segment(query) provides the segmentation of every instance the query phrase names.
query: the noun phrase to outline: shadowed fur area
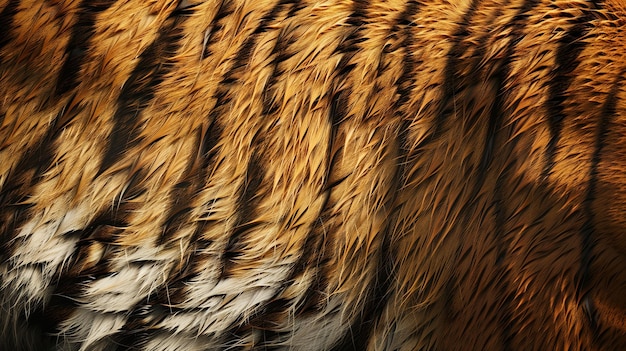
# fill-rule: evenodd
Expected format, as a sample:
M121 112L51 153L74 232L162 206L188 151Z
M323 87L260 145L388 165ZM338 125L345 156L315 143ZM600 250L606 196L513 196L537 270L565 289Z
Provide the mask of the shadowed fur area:
M626 1L615 0L0 0L0 351L107 350L301 350L305 351L390 350L626 350Z

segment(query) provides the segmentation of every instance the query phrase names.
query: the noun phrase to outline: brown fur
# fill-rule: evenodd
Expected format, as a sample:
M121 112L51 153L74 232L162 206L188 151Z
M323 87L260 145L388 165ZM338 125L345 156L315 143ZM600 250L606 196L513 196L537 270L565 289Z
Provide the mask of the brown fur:
M139 350L269 349L326 350L626 350L626 142L626 7L622 1L544 0L313 1L245 0L56 1L0 0L0 246L0 349Z

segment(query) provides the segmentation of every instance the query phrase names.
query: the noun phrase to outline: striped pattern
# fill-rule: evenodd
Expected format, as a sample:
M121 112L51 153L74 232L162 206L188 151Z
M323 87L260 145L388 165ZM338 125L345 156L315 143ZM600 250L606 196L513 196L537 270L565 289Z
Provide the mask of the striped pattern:
M52 1L0 0L0 308L0 349L35 350L583 350L626 349L626 86L626 6L619 0L389 0L312 1L306 0Z

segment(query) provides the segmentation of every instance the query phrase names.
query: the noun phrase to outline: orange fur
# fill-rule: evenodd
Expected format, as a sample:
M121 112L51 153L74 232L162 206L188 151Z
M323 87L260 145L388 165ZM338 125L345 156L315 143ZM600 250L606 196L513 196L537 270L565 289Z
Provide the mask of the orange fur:
M626 348L626 218L626 94L625 7L622 1L545 0L295 1L284 0L76 1L4 0L0 2L0 302L0 348L79 350L137 349L148 350L261 349L330 350L593 350Z

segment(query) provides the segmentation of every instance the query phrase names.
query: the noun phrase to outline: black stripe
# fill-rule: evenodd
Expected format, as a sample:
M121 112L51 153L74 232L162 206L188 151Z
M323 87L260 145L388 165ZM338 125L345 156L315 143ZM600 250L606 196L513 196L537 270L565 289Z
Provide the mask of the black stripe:
M17 13L17 9L20 2L20 0L11 0L2 10L0 13L0 64L2 60L1 50L14 38L11 32L13 28L14 21L14 17Z
M263 106L262 115L269 115L277 112L279 106L276 102L273 95L274 91L273 87L279 79L285 72L280 68L280 64L293 56L295 52L289 50L290 45L294 43L297 39L291 33L286 31L289 28L283 27L280 31L274 47L271 54L273 56L271 64L272 69L272 73L270 76L265 88L262 93L262 98ZM294 1L289 2L290 8L287 18L294 16L297 14L298 7L296 6Z
M496 284L501 299L498 314L498 321L502 335L503 350L513 350L513 344L514 328L513 307L514 296L510 289L511 275L505 264L505 259L509 251L510 241L506 236L505 225L508 212L504 191L506 182L505 178L512 164L507 164L505 169L497 176L492 206L494 210L494 230L497 249L496 266L500 273L500 278ZM538 0L526 0L509 25L512 29L505 52L503 61L493 75L497 88L493 106L490 112L486 139L479 168L479 172L483 175L478 177L484 180L487 176L487 170L492 161L497 134L502 127L502 119L504 115L504 101L507 94L505 84L510 75L510 65L519 39L522 35L528 19L528 14L541 2ZM508 141L507 149L514 148L514 141L510 139L510 135L505 135L503 139Z
M494 106L491 110L485 143L482 154L482 159L478 170L482 173L486 172L487 168L490 163L494 152L495 136L497 131L500 130L502 124L503 102L506 91L504 83L510 74L510 64L517 44L522 36L528 18L529 12L539 4L540 0L526 0L513 19L509 26L513 28L509 36L510 40L506 48L503 61L496 71L491 75L495 80L497 88L497 92L494 98Z
M251 53L255 46L259 34L267 30L271 21L275 20L277 15L289 1L281 0L260 20L259 24L252 34L248 36L240 48L232 66L229 70L222 78L214 95L216 99L215 107L211 113L212 120L218 120L227 109L229 104L232 100L233 96L233 86L239 79L238 74L245 70L250 58ZM222 6L215 20L217 24L213 27L221 27L220 20L225 16L233 12L225 6ZM207 58L210 54L210 50L208 45L205 51ZM225 11L222 13L222 8Z
M351 13L345 22L353 27L346 38L335 49L334 54L338 54L342 55L340 60L336 67L330 105L330 115L333 128L338 127L338 125L348 117L349 98L351 94L352 90L351 86L345 88L344 86L348 76L354 68L356 64L351 62L355 54L359 48L359 44L365 40L360 34L366 19L366 9L369 4L368 0L354 0ZM332 137L336 136L335 132Z
M462 54L466 51L468 45L463 42L469 35L467 29L476 10L478 3L482 0L472 0L472 2L458 24L457 28L453 33L450 40L453 44L446 56L447 57L446 64L444 68L444 82L442 86L443 92L440 100L437 114L434 121L434 128L431 133L424 137L413 149L418 150L431 143L442 135L445 130L445 126L449 116L454 112L454 101L456 91L461 91L465 89L463 79L459 78L459 67L463 67L465 63L461 58ZM410 158L421 157L420 152L410 156Z
M205 244L205 248L210 244L202 241L198 237L204 228L203 224L197 224L195 229L189 240L191 244L189 258L184 260L172 275L168 276L168 281L153 292L147 301L143 300L131 308L127 315L125 325L114 335L109 337L124 350L129 344L139 348L141 342L150 340L151 335L158 331L154 329L154 321L147 316L154 315L164 316L171 313L170 304L181 304L184 300L184 284L179 282L190 277L189 269L192 261L203 261L196 256L197 246ZM219 127L212 123L205 132L199 126L197 140L199 147L197 156L192 158L183 178L175 187L170 195L171 201L162 232L157 241L157 245L166 245L163 249L171 248L177 243L169 241L181 227L190 223L190 216L197 199L205 185L208 174L208 170L214 159L215 153L214 148L221 134ZM148 264L146 260L140 264Z
M244 323L236 321L229 327L231 335L244 335L250 330L260 330L262 334L262 341L258 347L268 348L272 345L278 345L280 341L286 339L290 335L275 331L275 326L281 325L286 312L294 307L291 300L286 300L280 297L284 290L301 274L309 267L317 267L321 259L322 247L324 243L321 222L317 221L309 230L302 246L298 260L293 266L283 284L277 291L273 298ZM262 96L263 104L262 117L276 113L279 107L273 96L273 87L284 72L280 68L280 64L291 57L295 52L289 51L289 47L297 40L284 26L279 34L271 54L273 57L271 65L273 71L267 83ZM286 18L293 18L303 7L302 3L297 7L297 1L286 1L290 8ZM325 210L328 200L328 195L326 192L324 203L321 208L318 217ZM290 227L292 223L297 222L299 218L288 218L286 227ZM311 294L304 298L304 301L318 301ZM321 283L318 276L313 284L317 289ZM301 314L303 306L295 306L297 315ZM315 288L306 291L313 295ZM324 179L327 183L328 174Z
M230 69L222 78L214 95L217 100L213 109L207 117L211 124L206 135L202 139L203 166L196 172L203 175L198 177L200 181L207 181L209 174L209 169L214 160L217 153L216 146L223 137L224 126L221 121L228 110L228 105L232 98L232 87L238 80L237 74L245 68L248 59L256 41L256 35L250 35L239 50L248 52L238 56ZM190 241L192 246L189 250L189 256L178 271L168 279L170 283L160 288L155 295L149 302L153 309L181 310L174 306L184 303L188 283L200 274L203 269L203 264L214 259L213 257L205 257L207 248L214 243L201 238L203 234L214 222L203 220L198 223ZM212 54L213 44L218 43L220 39L219 33L223 27L222 23L233 11L230 2L224 1L220 6L211 26L211 31L208 37L203 39L203 58L207 58ZM167 232L161 240L164 240L176 230L176 222L186 220L177 216L188 216L187 209L177 213L176 208L172 207L166 223ZM238 255L235 238L229 238L230 253L224 255L224 267L232 263L227 263L229 258L234 259ZM249 184L242 186L239 197L252 196L256 189L250 189ZM257 34L267 29L270 15L266 15L255 31ZM242 215L236 222L235 231L242 235L242 224L245 220ZM179 191L187 192L192 183L180 183ZM136 318L141 318L141 314L130 314L129 323L137 323ZM201 207L211 209L211 199ZM202 217L207 218L212 216L208 210ZM258 183L258 174L254 177L253 186ZM121 339L134 337L121 333ZM190 172L188 178L196 178L195 174ZM255 154L256 161L251 161L258 165L259 161ZM190 199L196 195L190 192ZM229 274L228 270L224 270L224 274ZM237 212L241 213L241 205ZM275 7L282 6L278 3Z
M120 199L115 207L104 212L83 230L65 235L79 235L77 249L70 260L74 263L67 265L68 269L60 274L50 302L45 313L50 320L59 323L71 313L77 306L76 298L80 297L84 286L88 285L91 281L111 274L109 262L113 257L113 250L108 250L105 256L96 266L85 270L80 262L91 245L112 245L127 225L122 217L133 211L135 206L131 200L141 195L145 190L144 185L137 183L146 177L140 168L131 178L130 183L124 194L124 198ZM122 90L115 115L111 141L100 168L100 173L115 162L122 152L136 136L135 123L134 119L153 97L155 89L162 81L164 75L172 68L165 55L173 55L178 48L178 41L181 37L178 18L172 18L180 13L175 11L160 30L159 37L141 54L139 62ZM87 2L81 5L78 22L73 30L67 50L67 59L62 67L57 86L57 94L62 94L76 87L78 83L78 74L95 29L95 21L97 14L109 8L115 1ZM182 9L180 14L185 14L188 9Z
M196 204L196 198L200 196L201 192L205 185L209 174L209 167L213 164L216 153L215 148L222 134L222 128L216 123L213 120L205 132L199 126L197 139L198 145L198 154L193 158L189 164L182 180L176 184L170 196L171 200L163 227L163 232L160 236L157 242L159 245L164 244L177 232L179 228L189 222L190 216L193 209Z
M135 144L140 132L138 124L139 116L154 97L158 87L163 81L165 77L173 68L173 63L170 58L175 55L183 35L180 24L189 17L180 15L175 10L159 30L159 34L155 41L148 46L141 54L137 65L124 85L118 100L118 107L113 118L113 126L108 145L99 170L100 174L117 162L126 150Z
M488 79L492 82L496 89L486 125L486 136L477 170L479 175L474 175L474 169L468 169L468 177L474 177L476 181L469 197L472 202L477 201L479 193L486 179L490 176L488 172L493 162L494 147L500 136L507 140L511 137L501 132L504 115L504 101L507 95L505 83L510 74L510 65L518 40L523 34L529 12L537 5L539 1L526 1L507 26L512 28L508 43L502 60L487 61L486 56L488 40L491 35L491 30L477 39L477 44L465 44L463 40L470 35L468 28L478 5L476 0L469 8L454 35L454 46L449 50L445 71L444 95L434 134L428 137L426 142L430 142L445 130L445 124L451 113L452 102L456 92L467 89L466 84L470 84ZM493 232L497 247L497 268L500 272L494 288L498 290L502 307L496 313L497 319L501 326L503 349L511 349L513 336L512 295L509 288L510 280L508 271L503 264L508 245L504 236L505 232L506 210L503 191L504 179L507 169L496 175L496 188L493 195L492 207L494 211L494 227ZM459 278L455 274L444 287L444 296L451 296L455 295L453 282ZM476 46L476 55L471 58L460 60L469 45ZM466 120L466 124L471 129L477 124L484 124L482 120ZM453 316L459 312L452 310L446 310L448 317ZM493 19L501 17L502 9L497 9ZM471 119L481 116L477 114L472 116L465 116ZM469 72L461 76L460 71ZM513 147L509 143L508 148Z
M0 260L4 262L13 252L12 240L22 226L29 218L28 210L31 206L27 200L31 197L33 189L44 174L52 166L55 152L54 144L64 126L67 119L64 115L75 115L77 110L63 108L59 114L51 121L46 132L37 142L22 154L19 160L9 173L0 191Z
M349 16L346 21L352 28L346 39L341 42L336 48L334 53L342 55L336 69L336 74L335 78L340 81L346 78L355 67L356 63L351 62L354 56L359 49L359 44L365 40L360 34L363 30L363 26L366 22L366 10L369 4L369 0L353 0L352 12ZM346 97L341 97L339 92L333 95L338 99L348 98ZM339 118L335 117L334 121L342 121L345 115ZM350 95L350 91L346 91L346 95ZM343 103L338 106L345 106Z
M262 19L252 35L248 36L240 48L239 53L230 69L222 78L214 95L217 100L213 109L208 117L211 122L210 133L206 137L204 143L205 162L208 166L215 157L215 147L222 136L224 126L220 122L228 109L228 105L232 99L233 85L237 83L239 79L238 74L245 70L251 53L255 46L258 34L264 32L268 29L271 22L288 1L283 1L276 4ZM238 217L223 257L222 278L230 274L229 269L241 252L238 241L241 235L251 228L249 221L252 216L252 211L256 205L251 202L255 195L263 177L263 173L259 156L255 154L249 162L247 180L241 187L238 202ZM169 306L182 303L185 299L186 284L200 273L202 269L202 263L214 258L204 258L206 248L213 244L201 238L202 234L211 223L203 220L196 229L192 238L192 243L194 247L186 264L175 276L170 279L173 283L167 285L167 294L164 288L160 289L153 303L155 306L160 305L175 309ZM229 2L223 1L220 6L211 26L211 31L203 43L204 47L203 59L209 57L212 53L212 44L217 43L219 38L219 33L223 27L222 23L233 11ZM168 222L168 227L175 225L175 215L173 211ZM202 217L211 217L209 212ZM210 208L209 203L203 207ZM188 185L180 184L181 188ZM253 142L258 143L259 139Z
M79 74L84 61L88 55L87 52L90 45L92 37L95 31L95 25L96 17L115 3L115 0L90 0L88 1L82 1L78 9L78 18L76 23L73 27L66 51L65 56L65 60L60 71L56 85L55 94L57 97L66 93L77 86L79 82Z
M70 121L79 113L80 107L71 100L64 106L55 118L51 120L47 130L41 138L29 149L22 154L19 161L9 174L4 185L0 191L0 261L6 261L13 253L15 243L12 240L26 221L33 216L30 212L31 206L27 201L31 196L34 188L45 174L53 165L55 150L54 146L57 139ZM37 325L45 330L55 327L54 321L63 316L68 316L63 308L59 308L57 313L44 312L41 306L33 306L33 316L41 316L46 315L49 321L38 320ZM50 306L54 303L54 299L46 305Z
M197 275L197 266L204 261L200 256L202 250L212 244L199 238L207 224L203 222L199 222L190 238L189 256L185 258L170 276L164 285L160 285L147 301L142 301L132 307L127 315L125 325L114 335L110 336L112 340L124 350L127 344L138 347L162 331L154 328L155 321L148 316L163 316L169 314L175 309L172 305L181 304L185 299L185 283ZM197 128L197 153L188 164L181 181L176 184L170 195L171 201L164 221L162 234L157 239L157 245L165 245L164 249L177 243L169 241L181 227L189 223L190 217L196 202L206 184L209 174L209 170L214 161L216 153L215 148L222 135L222 127L213 119L209 116L209 124L205 130L202 126ZM155 49L155 52L172 53L178 49L179 34L176 34L175 26L170 28L173 32L167 36L175 41L167 49ZM183 7L178 7L174 15L179 16L188 16L195 10L195 6ZM215 41L206 41L202 43L206 50ZM139 264L149 264L146 260ZM165 29L162 34L170 31Z
M617 115L617 110L618 96L626 71L622 71L617 75L610 92L601 109L596 137L594 144L594 150L591 161L589 173L589 181L585 198L583 205L583 209L586 219L580 231L581 241L581 257L580 266L578 274L578 293L581 300L581 305L585 311L594 337L600 336L596 310L593 300L589 295L591 279L591 266L593 262L593 253L595 246L595 215L593 207L593 203L597 200L596 196L598 179L598 168L602 158L602 153L613 121Z
M342 151L342 144L336 142L336 137L338 133L339 124L334 122L334 117L337 113L336 111L339 107L334 104L335 100L331 100L328 122L331 127L331 131L328 140L326 151L328 154L322 188L322 192L320 195L325 197L316 221L312 226L305 242L305 250L301 256L301 261L298 262L293 272L303 269L297 266L304 263L308 268L315 269L314 277L303 299L304 303L296 307L294 314L298 317L318 313L323 305L327 283L325 266L329 264L327 256L329 250L324 249L333 243L335 231L334 228L328 228L335 203L330 198L333 188L345 180L345 177L340 177L334 176L333 170L339 156ZM313 250L309 253L308 244ZM306 261L303 260L307 257Z
M262 166L261 156L254 152L247 164L246 179L241 188L239 197L237 202L238 214L233 231L230 236L223 257L223 267L220 279L228 276L235 262L245 248L239 239L257 225L252 220L258 203L257 192L260 185L265 176L265 172ZM239 80L239 76L246 68L251 57L252 52L256 45L259 35L267 31L271 23L276 20L279 14L291 0L281 0L274 5L271 10L262 17L252 34L247 37L240 48L229 71L225 74L215 94L217 100L214 110L210 113L213 119L218 120L225 111L233 97L233 87ZM257 145L262 143L258 134L252 144Z
M203 42L202 44L204 48L202 55L202 59L204 59L211 56L213 52L212 53L211 45L207 44L217 42L216 38L220 38L220 34L222 34L223 26L224 28L223 22L227 17L233 13L231 2L226 0L220 2L220 6L212 22L211 26L207 29L208 33L207 37L203 38Z
M348 94L343 91L333 93L330 99L329 124L332 126L327 148L328 156L322 196L326 197L318 215L318 219L312 226L303 245L303 250L291 273L291 279L307 268L315 268L316 272L303 299L304 303L295 307L295 316L300 317L319 312L325 299L324 292L326 290L328 258L329 250L323 249L333 240L332 235L336 232L336 228L328 228L328 223L334 220L330 218L334 205L330 200L331 189L341 183L346 178L334 176L333 167L342 151L341 143L336 143L340 123L347 117L347 110ZM353 6L353 11L346 22L355 27L343 42L336 48L335 53L344 54L337 67L333 87L341 86L347 75L355 66L349 62L356 52L358 43L362 42L358 35L364 22L365 10L367 3L362 1L354 1ZM270 346L272 340L289 337L272 331L264 333L264 337L268 338Z
M399 16L391 31L390 35L396 35L396 33L402 33L402 38L400 45L404 53L402 71L399 79L395 82L396 90L398 97L394 103L391 110L394 114L402 119L398 137L398 161L399 167L396 184L398 190L408 182L409 176L406 170L406 166L410 163L412 146L409 143L409 132L412 121L412 117L413 111L405 111L406 105L410 99L417 79L415 69L419 62L416 62L413 54L409 49L414 46L415 39L414 36L415 25L414 18L420 9L418 1L413 0L406 3L405 9Z
M513 342L515 321L513 317L514 305L513 307L514 295L511 290L511 275L505 264L505 259L508 253L510 245L510 239L505 236L505 226L508 210L506 203L507 196L504 192L506 183L505 179L512 164L508 163L503 171L497 175L493 202L494 214L494 229L496 236L497 253L496 262L497 269L501 272L498 287L501 298L498 321L502 329L503 350L513 350ZM486 173L494 152L496 134L502 127L502 117L504 113L504 98L507 94L505 84L510 75L510 67L513 56L516 50L516 45L523 34L530 13L536 6L540 4L540 0L526 0L510 24L512 28L509 41L505 51L504 60L494 74L497 86L497 91L489 119L489 124L487 134L487 140L484 147L480 168L481 172ZM506 149L511 150L515 148L516 140L511 140L510 135L506 135L507 144ZM486 179L486 175L480 178Z
M446 55L447 60L444 69L444 81L442 87L443 92L437 114L434 121L434 127L430 134L429 133L417 147L418 151L421 147L431 143L444 134L448 120L454 114L456 101L457 92L461 92L467 89L467 85L472 83L471 78L461 74L462 68L468 65L467 61L461 58L469 46L476 46L471 42L466 42L466 39L470 37L469 27L476 12L481 0L473 0L468 7L451 35L450 41L452 45ZM455 270L448 279L443 286L441 301L452 301L454 296L457 295L455 286L456 282L459 278ZM447 319L454 319L456 314L459 313L451 304L444 304L441 318ZM456 257L458 261L462 261L461 252L461 242L456 246L456 252L452 257ZM441 232L433 232L434 241L440 241L442 234ZM423 157L422 152L417 152L413 157ZM475 193L478 186L474 186L472 191ZM470 201L474 201L474 196L470 196ZM465 118L465 114L456 117ZM463 126L469 121L462 121ZM458 200L451 200L452 204ZM464 104L472 101L463 101Z
M554 160L560 138L564 120L566 116L564 110L564 103L567 97L567 91L571 84L573 77L572 73L577 68L580 63L578 57L585 48L588 43L584 38L592 27L591 21L593 18L593 10L600 8L601 1L589 1L589 7L581 9L584 15L572 19L573 24L564 36L559 40L556 55L552 78L549 82L548 97L546 101L545 106L547 113L547 121L550 133L550 139L546 147L546 159L542 173L542 179L547 179L550 175L554 166Z
M493 160L493 153L497 137L502 126L503 112L503 103L504 97L507 92L504 87L505 80L509 77L511 56L514 52L515 44L518 37L522 35L520 32L525 23L519 23L515 20L519 17L519 13L509 25L513 27L508 44L505 51L503 62L488 62L492 65L487 64L484 66L491 66L496 68L492 74L488 78L496 88L496 93L493 97L493 105L489 112L489 116L483 149L481 155L481 160L478 166L478 175L476 178L477 182L474 195L480 190L487 176L487 171ZM493 29L489 28L488 34L482 36L479 40L479 57L474 61L479 63L486 60L487 40ZM481 72L479 67L470 68L471 76L466 80L478 82L481 80ZM498 9L495 18L501 17L502 9ZM487 74L491 73L487 70L484 70ZM477 123L482 123L482 121L474 121Z
M464 42L470 35L468 28L481 0L472 0L472 1L453 33L451 38L452 46L446 55L447 59L444 72L443 95L441 101L440 109L435 121L435 131L432 135L435 137L445 130L445 125L450 115L453 115L454 100L457 91L462 91L466 88L464 80L459 74L459 69L466 63L460 58L466 50L469 44Z
M223 265L220 279L224 279L231 274L231 270L236 264L237 259L246 252L248 248L241 240L249 231L259 224L253 220L257 214L257 209L259 202L258 192L265 175L261 156L257 152L253 152L253 154L249 159L245 176L245 180L242 185L237 203L237 218L223 255Z
M270 11L265 14L261 19L252 34L248 36L240 48L236 57L235 57L233 65L230 70L225 76L222 83L227 84L231 84L238 80L235 76L245 69L251 58L251 54L256 44L259 34L266 32L269 28L270 24L277 19L278 14L283 10L284 6L294 0L281 0L275 4Z
M398 161L392 188L387 200L390 211L387 223L381 234L383 238L377 259L379 267L359 317L355 320L338 344L334 346L333 350L363 350L367 348L373 331L388 302L390 287L395 278L395 261L391 243L393 231L397 223L397 212L393 205L400 190L406 182L407 174L406 168L410 149L408 133L411 121L408 117L412 111L402 111L409 101L416 82L415 71L418 65L410 49L414 43L415 17L421 7L417 1L409 1L393 26L390 35L401 33L402 39L399 45L404 51L402 71L400 76L396 83L397 99L393 104L391 111L398 117L403 117L398 136ZM352 34L345 43L350 44L340 48L342 53L347 53L340 63L338 69L341 74L346 74L350 72L354 64L350 62L354 54L363 38L358 38L359 28ZM347 117L345 110L350 92L346 89L335 96L332 106L335 112L332 114L335 126ZM364 3L356 3L357 7L353 13L358 17L348 22L360 27L365 21L366 12ZM377 73L379 77L388 67L380 66ZM383 54L387 53L396 48L385 48Z
M210 177L210 169L214 163L218 151L217 146L223 135L224 126L220 123L221 115L220 110L225 102L218 99L214 109L206 118L209 125L205 131L200 131L199 142L199 154L190 166L183 180L177 185L172 195L172 201L164 226L164 231L158 242L164 244L178 229L178 225L189 220L190 208L201 194L200 190L205 187ZM214 242L205 240L201 236L213 222L202 220L197 223L194 231L189 241L192 245L189 249L189 254L176 272L168 278L169 283L159 288L154 296L149 302L156 309L164 307L168 309L185 301L185 293L187 284L201 272L203 263L214 258L208 259L204 257L205 251ZM230 2L222 1L211 26L212 30L207 37L203 39L203 59L211 55L212 45L219 43L220 33L224 19L233 13ZM138 323L135 318L141 319L142 311L139 315L131 314L127 323L134 324ZM202 214L201 218L210 218L212 214L208 211ZM211 208L210 201L201 205L202 208ZM121 338L134 337L122 333ZM226 93L219 93L219 87L217 95L225 97Z
M478 38L476 57L467 61L471 67L464 69L469 72L467 77L455 77L471 84L486 80L491 82L495 88L495 92L486 125L485 141L477 169L471 168L465 170L467 179L474 177L475 182L470 195L468 208L477 208L480 199L479 194L487 179L491 177L489 170L494 161L493 152L496 142L502 139L502 121L504 117L504 110L503 106L506 94L505 83L510 73L510 63L517 37L522 35L521 31L525 25L522 14L525 8L532 9L527 0L526 4L507 26L512 29L502 62L495 59L487 60L488 40L493 34L493 23L488 27L486 33ZM492 235L497 247L496 268L499 274L490 288L494 289L498 292L501 299L501 308L493 311L502 332L502 350L511 350L512 331L511 327L512 317L509 288L509 274L502 262L508 251L504 241L506 215L506 211L502 186L504 185L504 174L500 173L496 177L496 184L491 205L494 210L494 226ZM452 277L445 286L444 295L451 299L455 294L454 282L463 277L458 277L458 273L454 272ZM485 121L477 119L482 116L480 111L463 123L469 128L466 135L471 135L471 131L475 125L484 125ZM501 17L503 9L498 8L493 16L494 21ZM446 310L448 316L453 316L458 311ZM465 211L465 217L470 217L474 215L471 211ZM472 218L467 218L459 223L471 222ZM471 107L466 108L471 111Z
M400 76L396 82L396 89L398 97L391 110L398 111L406 106L405 105L410 99L412 91L415 86L416 79L415 70L417 64L413 54L410 50L414 45L415 40L414 35L415 25L414 18L418 11L419 7L419 3L415 0L407 1L406 7L403 12L399 15L397 20L392 29L391 35L398 33L402 33L402 39L400 43L400 48L402 48L404 53L402 71ZM408 132L408 120L406 120L406 128L402 128L403 132ZM403 143L403 146L409 146Z
M407 173L406 169L410 147L409 142L409 129L411 121L408 117L411 113L404 110L410 98L416 82L415 70L417 65L413 54L410 50L414 44L414 32L416 25L414 19L420 9L420 4L416 1L408 1L391 29L390 35L403 35L398 47L403 49L404 54L401 74L395 84L398 97L394 102L391 109L396 117L401 117L402 121L397 141L398 155L398 162L387 204L384 208L390 208L387 222L381 234L383 238L377 259L379 268L376 273L368 298L358 318L350 327L348 332L340 343L334 347L334 350L363 350L367 349L373 330L388 303L390 288L396 277L396 263L391 243L393 230L397 223L397 209L393 207L399 192L406 182ZM377 74L381 76L384 71L385 67L379 67Z

